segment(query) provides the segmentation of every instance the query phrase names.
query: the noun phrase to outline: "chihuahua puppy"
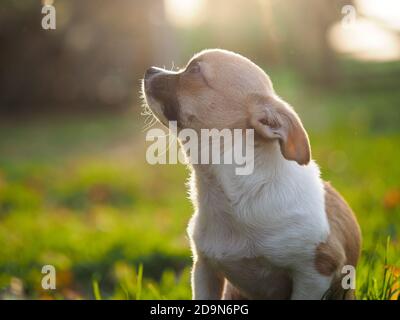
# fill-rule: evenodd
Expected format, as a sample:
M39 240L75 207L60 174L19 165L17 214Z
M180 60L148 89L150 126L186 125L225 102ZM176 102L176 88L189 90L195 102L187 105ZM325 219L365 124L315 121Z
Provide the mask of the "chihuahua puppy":
M202 129L254 129L254 172L249 175L236 175L233 164L192 164L191 169L190 192L195 211L188 228L194 260L192 275L193 299L352 299L354 287L348 288L342 284L344 266L355 267L359 258L361 238L359 226L350 208L345 201L331 185L321 180L318 166L312 159L308 136L296 111L275 93L271 80L265 72L250 60L238 54L224 50L215 49L203 51L193 57L184 69L175 72L153 67L147 69L143 82L143 93L145 101L157 119L166 126L169 121L176 121L179 129L190 128L198 132Z

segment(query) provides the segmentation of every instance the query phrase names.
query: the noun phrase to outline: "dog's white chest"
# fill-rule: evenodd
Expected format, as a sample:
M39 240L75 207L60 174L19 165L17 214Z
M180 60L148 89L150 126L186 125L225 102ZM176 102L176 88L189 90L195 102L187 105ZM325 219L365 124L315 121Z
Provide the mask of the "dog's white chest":
M235 223L232 219L232 217L224 216L216 216L206 221L200 215L196 215L191 218L188 232L190 237L194 243L195 248L203 255L211 259L227 259L231 260L254 257L256 253L253 241L249 238L247 229Z
M316 165L311 165L308 169L296 174L288 171L285 175L289 180L281 179L280 183L268 183L269 179L260 176L242 177L232 177L221 168L214 182L205 186L198 184L199 189L194 200L198 205L198 211L192 218L188 231L194 247L204 255L210 258L236 260L245 258L264 257L273 264L280 267L287 267L306 255L311 255L317 245L326 239L329 232L329 227L324 208L324 196L321 186Z
M263 299L271 297L288 298L288 290L291 286L291 279L286 269L277 266L269 260L263 246L259 246L254 238L262 238L258 230L251 230L246 226L233 224L228 217L225 217L225 223L211 222L201 227L201 221L196 221L198 217L194 216L190 224L200 223L196 226L196 230L189 228L189 232L194 243L194 247L197 252L207 259L207 261L227 279L250 298ZM272 283L275 285L267 286L259 286L263 283ZM268 252L274 252L274 250Z
M197 183L197 192L192 195L197 211L190 221L188 231L195 257L199 255L207 260L233 284L253 298L264 298L281 294L268 292L268 288L260 285L280 278L286 291L291 285L290 270L302 268L312 263L317 245L325 240L330 232L324 207L324 195L316 165L304 168L293 167L294 173L289 170L278 180L273 180L260 174L247 177L232 176L222 168L210 184ZM279 290L278 282L273 288ZM282 296L288 293L282 290Z

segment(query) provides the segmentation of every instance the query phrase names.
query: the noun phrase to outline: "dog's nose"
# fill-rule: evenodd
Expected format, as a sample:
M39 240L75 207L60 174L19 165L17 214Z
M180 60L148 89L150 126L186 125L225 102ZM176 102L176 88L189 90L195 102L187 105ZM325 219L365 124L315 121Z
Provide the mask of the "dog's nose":
M151 67L147 69L145 73L145 78L147 78L152 75L159 73L162 70L160 69L155 67Z

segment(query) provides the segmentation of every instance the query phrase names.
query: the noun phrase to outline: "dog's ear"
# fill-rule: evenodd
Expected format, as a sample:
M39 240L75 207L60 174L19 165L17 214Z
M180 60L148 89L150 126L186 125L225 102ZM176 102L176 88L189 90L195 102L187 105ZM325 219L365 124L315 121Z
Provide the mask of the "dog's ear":
M276 139L279 141L282 155L288 160L293 160L302 165L308 164L311 158L311 151L308 136L299 118L295 112L288 104L277 97L269 96L257 96L252 99L249 108L249 120L251 125L261 137L271 140Z

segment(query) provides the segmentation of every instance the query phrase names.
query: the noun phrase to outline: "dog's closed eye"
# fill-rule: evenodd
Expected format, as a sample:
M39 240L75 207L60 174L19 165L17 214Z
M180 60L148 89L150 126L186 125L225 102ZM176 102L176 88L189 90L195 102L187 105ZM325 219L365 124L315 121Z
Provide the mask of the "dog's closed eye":
M195 62L191 64L187 67L186 72L193 74L200 73L201 69L200 64L197 62Z

